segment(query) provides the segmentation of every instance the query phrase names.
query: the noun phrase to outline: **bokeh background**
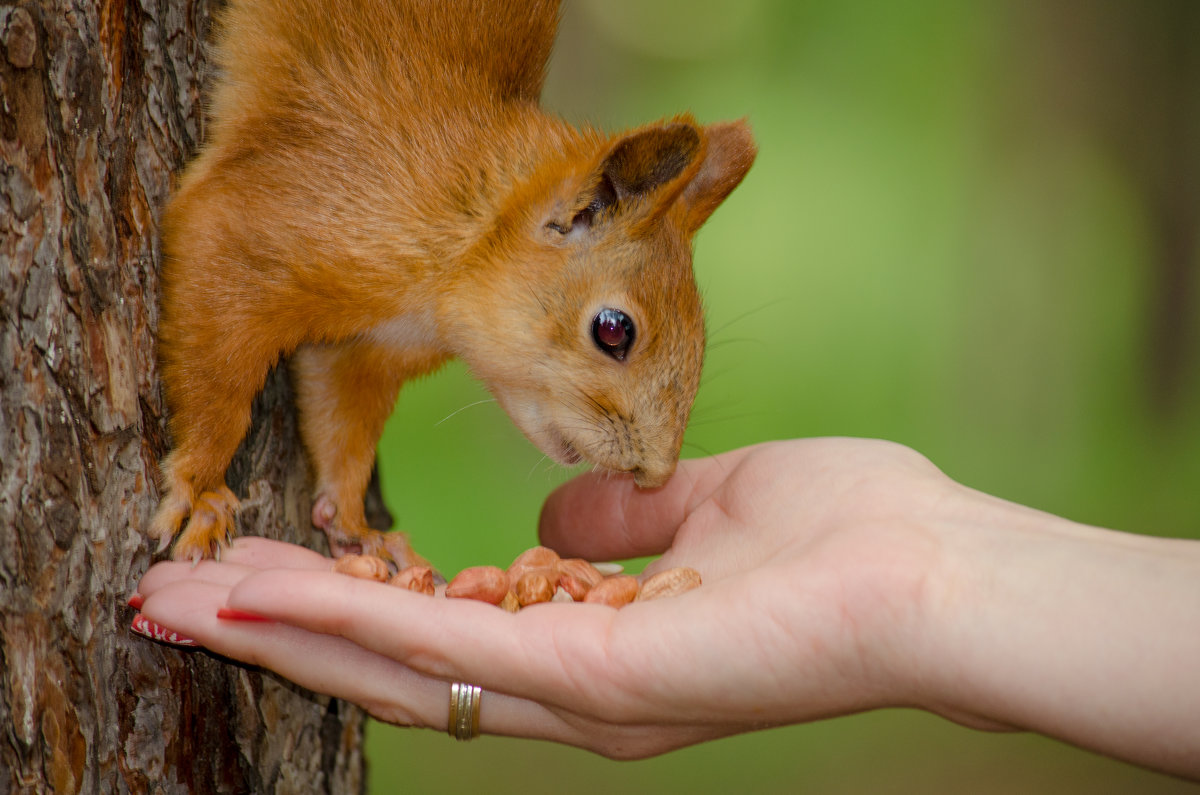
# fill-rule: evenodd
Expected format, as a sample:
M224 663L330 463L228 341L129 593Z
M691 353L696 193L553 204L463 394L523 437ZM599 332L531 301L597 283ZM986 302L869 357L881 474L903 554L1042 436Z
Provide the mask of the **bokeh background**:
M695 268L708 308L711 345L684 455L703 455L773 438L816 435L870 435L906 442L967 485L1081 521L1137 532L1200 538L1200 5L1192 0L1016 0L1012 2L779 0L568 0L545 95L546 105L573 120L617 129L691 110L703 121L749 116L761 147L756 167L697 237ZM917 711L888 711L732 738L647 761L617 764L578 750L490 736L462 745L440 733L372 724L368 736L372 791L524 793L695 792L951 792L1144 793L1196 791L1185 784L1033 736L975 733ZM486 562L503 566L535 540L536 517L544 496L567 477L524 440L460 365L404 390L380 450L385 495L403 527L444 572Z

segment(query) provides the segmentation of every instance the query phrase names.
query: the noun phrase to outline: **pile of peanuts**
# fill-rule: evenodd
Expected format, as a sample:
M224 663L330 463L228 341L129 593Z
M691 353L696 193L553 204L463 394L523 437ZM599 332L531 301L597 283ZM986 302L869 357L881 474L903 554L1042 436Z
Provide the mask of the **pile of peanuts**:
M675 567L658 572L640 581L637 577L621 573L621 566L614 564L594 564L579 558L562 558L548 547L538 546L522 552L506 570L493 566L476 566L463 569L447 585L444 593L447 598L465 598L491 603L513 613L532 604L555 601L599 604L619 608L634 601L642 601L679 594L700 586L701 578L697 571L688 567ZM375 556L350 554L335 560L332 570L348 575L377 581L431 596L436 593L432 567L422 565L408 566L392 577L384 560Z

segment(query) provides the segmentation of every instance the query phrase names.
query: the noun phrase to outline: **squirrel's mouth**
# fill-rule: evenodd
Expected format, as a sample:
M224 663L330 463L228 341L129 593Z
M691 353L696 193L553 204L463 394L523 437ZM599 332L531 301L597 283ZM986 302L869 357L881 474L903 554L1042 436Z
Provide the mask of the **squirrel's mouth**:
M624 466L608 464L587 459L601 468L617 473L631 474L638 488L652 489L661 487L669 480L675 469L675 462L673 458L666 466L647 467L645 462ZM567 438L559 428L553 425L547 425L543 431L546 444L542 449L544 453L558 464L569 467L580 463L586 459Z

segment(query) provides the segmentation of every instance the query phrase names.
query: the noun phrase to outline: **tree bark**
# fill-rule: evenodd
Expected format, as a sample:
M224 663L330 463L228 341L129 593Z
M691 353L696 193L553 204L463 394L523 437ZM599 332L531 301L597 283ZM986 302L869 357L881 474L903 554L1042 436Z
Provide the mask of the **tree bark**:
M172 177L202 137L203 41L216 3L205 0L43 0L0 7L0 549L0 793L14 792L342 792L362 790L364 770L361 748L364 716L361 710L207 654L160 646L129 632L128 597L151 562L151 547L142 534L157 503L157 463L168 447L155 355L159 261L158 220ZM239 530L324 548L324 538L311 527L308 476L296 431L288 383L281 367L256 403L254 425L229 472L229 484L243 499ZM391 522L383 511L375 526Z

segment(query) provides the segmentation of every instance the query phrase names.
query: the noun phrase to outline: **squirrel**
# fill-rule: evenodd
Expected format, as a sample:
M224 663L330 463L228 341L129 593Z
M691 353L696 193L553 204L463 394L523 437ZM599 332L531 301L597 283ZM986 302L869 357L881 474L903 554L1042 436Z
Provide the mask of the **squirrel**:
M568 123L540 108L539 99L559 17L558 0L231 0L216 22L208 138L182 174L162 218L163 257L159 359L173 447L162 463L164 496L147 532L178 560L218 556L233 534L238 500L225 484L225 471L248 428L253 400L273 367L287 357L295 388L302 439L315 474L313 522L327 533L334 554L353 548L390 557L399 568L419 560L400 533L379 533L366 526L363 503L380 435L403 383L458 357L486 385L521 431L553 461L631 474L638 487L661 487L674 471L699 379L705 345L703 312L691 265L693 234L745 176L757 152L745 120L702 126L686 114L614 135Z

